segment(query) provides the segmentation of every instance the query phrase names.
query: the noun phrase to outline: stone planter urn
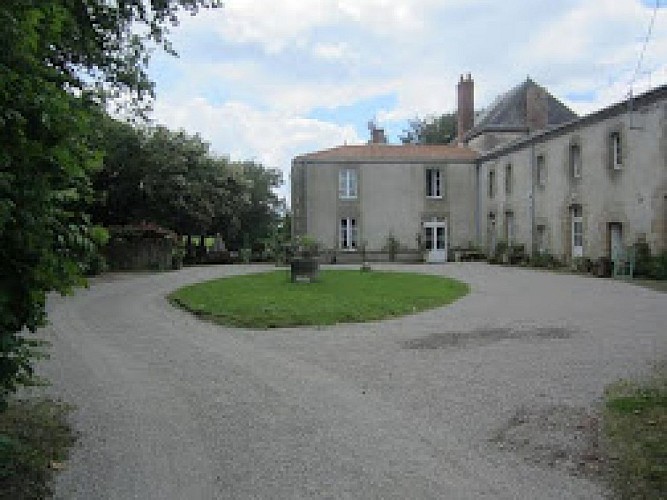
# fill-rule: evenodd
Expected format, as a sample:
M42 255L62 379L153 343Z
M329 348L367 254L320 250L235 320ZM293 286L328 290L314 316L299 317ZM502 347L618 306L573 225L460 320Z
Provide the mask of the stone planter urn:
M319 276L319 261L317 257L294 257L290 263L291 273L291 282L313 282L318 280Z
M290 262L291 274L291 282L314 282L318 280L319 276L319 246L317 242L306 236L302 236L297 243L295 254Z

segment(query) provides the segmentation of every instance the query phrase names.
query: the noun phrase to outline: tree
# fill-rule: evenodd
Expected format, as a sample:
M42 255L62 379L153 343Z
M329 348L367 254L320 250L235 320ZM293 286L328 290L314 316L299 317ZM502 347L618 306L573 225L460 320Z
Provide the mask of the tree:
M409 121L409 129L404 130L405 135L399 137L404 144L448 144L456 138L457 130L457 118L455 113L451 113L435 117L423 119L416 118L416 119Z
M45 0L3 0L0 4L0 154L0 408L5 405L8 395L33 378L31 359L36 355L35 344L23 331L34 331L46 321L46 294L53 290L64 293L81 282L82 262L95 246L89 218L82 210L91 196L89 175L101 162L93 147L90 132L103 104L110 98L125 93L132 108L138 112L154 90L146 72L150 47L156 43L173 53L167 39L168 25L176 23L176 16L181 8L194 13L201 7L217 6L217 0Z
M279 219L278 213L282 210L282 203L273 190L282 184L282 176L279 171L266 168L260 164L250 161L232 163L232 168L237 170L236 176L230 179L234 202L233 209L229 213L218 218L218 230L224 237L230 248L236 249L243 248L256 248L272 234Z

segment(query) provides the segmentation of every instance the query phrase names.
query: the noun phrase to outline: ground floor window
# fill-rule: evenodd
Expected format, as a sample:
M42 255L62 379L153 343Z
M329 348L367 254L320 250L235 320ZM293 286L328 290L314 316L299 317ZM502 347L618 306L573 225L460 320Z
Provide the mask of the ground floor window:
M546 233L546 229L545 225L537 225L536 230L537 235L536 236L536 242L537 250L538 254L542 255L546 253L547 251Z
M344 249L357 249L357 233L358 235L357 218L342 218L340 221L340 247Z
M572 257L583 257L583 213L581 205L574 205L571 209L572 231Z
M496 218L495 213L491 212L488 214L487 225L487 244L489 248L492 253L495 249L496 241Z
M514 213L508 210L505 214L505 237L507 244L511 246L514 242Z

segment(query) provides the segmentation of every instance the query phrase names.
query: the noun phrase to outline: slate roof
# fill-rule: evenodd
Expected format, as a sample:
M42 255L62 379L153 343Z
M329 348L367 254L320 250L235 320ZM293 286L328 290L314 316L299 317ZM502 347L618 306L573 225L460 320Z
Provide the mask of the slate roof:
M474 161L478 155L474 150L464 146L404 144L400 145L382 144L365 144L363 145L346 145L302 155L295 158L295 162L305 161L310 162L342 162L375 163L407 162L411 163L449 161Z
M494 130L523 130L527 129L526 108L526 98L529 87L539 87L532 79L527 78L524 82L498 97L486 110L476 117L474 127L466 134L466 138L471 138L485 131ZM576 114L546 90L548 111L547 122L547 128L566 123L578 118Z

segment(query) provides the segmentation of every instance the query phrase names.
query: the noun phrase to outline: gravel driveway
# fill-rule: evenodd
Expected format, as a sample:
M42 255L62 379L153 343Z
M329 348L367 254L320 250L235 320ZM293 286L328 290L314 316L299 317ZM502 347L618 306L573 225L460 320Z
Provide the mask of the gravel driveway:
M274 268L258 266L209 267L157 274L109 275L92 281L91 287L67 298L55 297L49 302L50 326L42 332L53 343L51 360L40 364L40 372L53 380L52 393L77 406L72 419L81 436L65 471L58 478L56 498L112 499L343 498L451 499L496 498L600 498L604 492L587 471L594 458L594 416L604 385L618 378L637 375L667 355L667 294L608 280L473 264L450 264L438 266L375 266L453 276L471 284L471 294L449 306L398 320L328 327L261 331L230 329L204 322L168 305L164 295L185 283Z

